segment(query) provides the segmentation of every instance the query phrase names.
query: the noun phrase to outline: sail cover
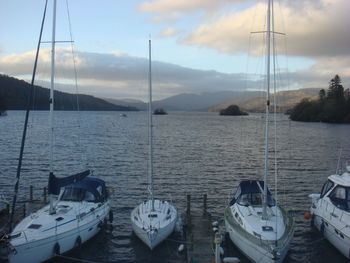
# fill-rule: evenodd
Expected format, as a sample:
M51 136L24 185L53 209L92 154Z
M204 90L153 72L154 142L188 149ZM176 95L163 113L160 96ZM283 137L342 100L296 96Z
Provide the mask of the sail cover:
M62 178L58 178L52 173L51 172L49 176L48 189L48 194L52 194L57 195L60 193L60 188L68 185L76 183L80 181L89 175L91 171L90 170L86 170L86 171L72 175Z

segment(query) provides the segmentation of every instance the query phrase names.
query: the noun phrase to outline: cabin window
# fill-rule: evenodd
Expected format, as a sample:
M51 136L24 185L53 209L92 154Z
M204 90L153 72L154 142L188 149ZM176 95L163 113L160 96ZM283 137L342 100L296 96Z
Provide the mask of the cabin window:
M237 203L244 206L261 206L263 203L263 194L259 192L260 193L255 193L243 194L238 198ZM275 204L275 202L271 194L268 194L267 203L268 206L274 206Z
M331 190L332 187L333 189L334 183L332 181L328 180L323 186L322 188L320 197L322 198L326 194Z
M91 202L95 201L95 197L91 192L87 191L85 192L85 196L84 200L90 202Z
M333 189L329 196L332 203L340 209L342 210L349 211L350 213L350 187L339 186L339 185Z
M269 231L267 232L273 231L273 228L270 226L262 226L262 230L265 231Z
M84 198L85 194L85 190L78 188L66 187L60 199L64 201L82 201Z

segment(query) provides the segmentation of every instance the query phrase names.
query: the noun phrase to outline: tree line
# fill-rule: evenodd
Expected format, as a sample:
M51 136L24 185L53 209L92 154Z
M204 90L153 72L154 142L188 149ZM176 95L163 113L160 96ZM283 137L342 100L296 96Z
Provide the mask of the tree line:
M317 100L304 99L299 103L291 110L290 119L295 121L316 122L339 123L350 123L350 94L349 89L345 90L341 82L339 75L335 75L335 77L330 80L328 90L322 89L319 91L319 95Z

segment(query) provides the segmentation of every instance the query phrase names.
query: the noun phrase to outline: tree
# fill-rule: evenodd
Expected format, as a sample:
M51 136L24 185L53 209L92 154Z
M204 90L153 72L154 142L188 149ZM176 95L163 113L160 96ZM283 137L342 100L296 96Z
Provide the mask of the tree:
M327 97L330 99L337 99L337 100L345 98L344 97L344 89L341 83L341 79L340 79L339 75L335 75L335 77L330 81L329 86Z
M304 99L299 103L291 110L290 119L298 121L310 121L312 122L319 121L331 123L350 123L350 96L349 89L345 90L341 83L340 75L335 75L335 77L330 80L329 85L327 92L323 89L319 90L319 99L317 100L311 101L307 99Z
M326 91L323 89L322 88L319 92L319 99L320 101L324 101L326 97Z

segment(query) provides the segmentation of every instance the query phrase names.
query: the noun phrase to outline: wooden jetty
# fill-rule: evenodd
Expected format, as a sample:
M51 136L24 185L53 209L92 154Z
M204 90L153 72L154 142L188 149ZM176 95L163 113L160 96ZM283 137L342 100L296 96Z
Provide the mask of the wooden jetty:
M213 230L211 214L207 210L207 195L203 194L203 203L202 207L191 207L191 196L187 194L186 225L185 231L186 239L187 256L184 258L178 258L173 260L169 260L168 262L181 263L211 263L215 261L214 241L215 235ZM45 187L41 198L33 198L33 186L29 186L29 199L25 201L19 201L17 204L14 216L14 226L17 223L27 215L39 209L47 204L47 191ZM6 234L9 230L10 206L8 205L6 210L0 212L0 235ZM196 204L201 203L196 200Z
M187 227L186 235L187 239L187 263L209 263L213 262L214 258L213 241L214 237L214 233L212 229L211 214L207 210L207 196L205 193L203 196L203 209L195 209L191 208L191 196L187 194L187 209L186 213Z
M34 199L33 196L33 187L31 184L29 187L29 199L24 201L18 201L16 205L16 208L14 212L14 216L13 225L15 225L19 222L26 216L31 213L38 210L47 204L47 190L45 186L43 190L42 198L38 199ZM5 210L1 211L0 212L0 237L9 232L10 227L9 223L10 219L10 204L8 204Z

